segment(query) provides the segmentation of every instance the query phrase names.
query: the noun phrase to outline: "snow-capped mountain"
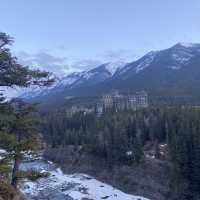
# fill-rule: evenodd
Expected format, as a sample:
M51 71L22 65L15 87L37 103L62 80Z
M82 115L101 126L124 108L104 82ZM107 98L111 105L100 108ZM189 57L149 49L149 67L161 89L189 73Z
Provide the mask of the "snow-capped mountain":
M138 73L143 70L147 67L152 63L154 59L157 54L158 53L153 51L151 52L150 52L143 57L137 61L129 64L130 65L126 65L123 69L122 67L118 72L119 74L124 75L122 74L128 71L133 69L136 73ZM136 64L135 65L133 68L132 64Z
M171 48L160 51L152 51L148 53L144 56L138 60L129 64L120 70L122 71L118 72L122 75L126 72L131 71L129 70L136 72L134 73L139 73L147 68L152 65L156 65L156 63L160 62L164 62L160 65L163 67L166 67L170 69L176 69L176 70L181 68L188 64L191 59L200 54L200 44L194 44L178 43L172 47Z
M82 87L84 86L97 84L104 81L109 78L110 78L118 71L126 65L126 63L121 61L118 62L106 63L99 66L93 69L85 71L79 72L75 72L71 73L68 75L61 78L56 78L54 83L51 87L45 88L36 87L36 86L26 89L25 88L20 96L21 97L26 99L30 98L33 98L39 96L43 96L47 95L52 92L52 93L56 93L64 91L66 89L70 89L78 87Z
M200 44L193 44L179 43L167 49L159 51L153 51L145 55L136 61L126 64L121 62L113 63L105 63L91 70L71 74L63 78L58 80L52 88L43 90L39 93L35 93L38 98L44 101L51 99L65 99L69 96L92 96L107 93L114 89L126 91L136 91L145 90L151 94L164 95L186 96L186 97L198 95L200 88ZM30 98L32 95L30 93L25 97Z
M173 47L168 50L169 52L168 51L169 57L171 54L171 58L173 62L174 61L175 66L168 66L169 68L174 69L181 69L179 68L183 67L188 64L191 59L198 55L199 55L200 51L200 45L198 44L194 44L178 43Z
M105 66L105 68L109 71L112 76L117 72L121 70L127 63L126 63L122 61L118 61L118 62L107 63Z

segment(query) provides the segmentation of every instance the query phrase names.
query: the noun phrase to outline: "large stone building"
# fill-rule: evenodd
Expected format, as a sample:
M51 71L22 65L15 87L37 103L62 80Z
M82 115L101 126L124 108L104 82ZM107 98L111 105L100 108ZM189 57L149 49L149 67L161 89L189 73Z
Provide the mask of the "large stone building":
M140 92L138 92L132 95L124 95L120 94L117 92L111 94L103 95L99 102L97 104L96 108L96 112L100 115L104 112L110 110L118 111L127 110L136 110L140 108L144 108L148 107L148 96L146 92L144 91Z
M129 95L131 94L124 95L126 94L120 94L117 92L112 93L108 94L102 96L96 104L95 107L90 105L89 107L81 106L77 106L75 105L66 111L69 116L73 116L76 113L80 112L84 114L95 113L99 116L100 116L105 112L110 111L119 112L117 111L130 110L135 110L148 107L148 96L146 92L142 91L143 92L138 92L134 94Z

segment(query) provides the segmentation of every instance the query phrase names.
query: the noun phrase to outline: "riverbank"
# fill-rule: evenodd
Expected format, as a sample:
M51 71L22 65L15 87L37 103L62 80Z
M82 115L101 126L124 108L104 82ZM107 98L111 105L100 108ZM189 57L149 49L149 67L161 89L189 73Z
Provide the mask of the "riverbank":
M100 200L104 199L111 200L149 200L139 196L130 195L123 192L103 182L99 181L92 177L86 174L75 173L70 175L66 174L55 164L51 162L41 158L39 159L26 162L21 164L21 170L36 170L40 172L43 171L47 172L51 175L49 177L41 178L34 182L33 181L29 181L25 179L21 182L20 187L21 192L25 194L29 198L35 200L95 200Z
M88 174L121 190L127 193L140 196L144 196L147 198L155 200L166 200L169 193L169 167L167 162L165 161L149 158L145 158L141 164L137 165L116 165L111 168L103 159L97 158L81 151L77 151L67 147L65 148L53 149L49 149L44 153L45 157L59 164L62 168L64 172L68 174L75 173L81 173Z

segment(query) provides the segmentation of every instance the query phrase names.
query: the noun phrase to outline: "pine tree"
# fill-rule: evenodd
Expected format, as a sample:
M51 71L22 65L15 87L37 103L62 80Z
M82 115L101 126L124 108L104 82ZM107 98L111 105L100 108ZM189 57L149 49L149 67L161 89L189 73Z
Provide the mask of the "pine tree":
M18 105L14 108L13 106L13 102L8 102L3 96L1 91L0 94L0 147L5 149L9 152L13 152L14 164L12 176L12 183L16 188L17 184L17 175L22 151L31 150L36 140L35 131L35 123L31 115L33 106L24 104ZM16 86L21 87L27 87L31 85L48 86L53 83L54 79L53 79L51 74L47 72L36 70L32 70L27 67L22 65L18 63L17 59L11 53L8 47L13 43L13 39L8 35L4 33L0 33L0 87L4 86L7 87L12 87ZM3 168L5 169L6 162L2 161L0 164L0 172L2 172Z

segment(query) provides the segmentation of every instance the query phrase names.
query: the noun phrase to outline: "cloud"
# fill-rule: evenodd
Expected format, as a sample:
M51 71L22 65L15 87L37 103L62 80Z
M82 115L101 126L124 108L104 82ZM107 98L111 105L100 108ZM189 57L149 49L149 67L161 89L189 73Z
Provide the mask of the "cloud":
M18 58L20 63L24 65L25 65L43 70L52 72L58 75L59 75L68 71L70 67L67 63L67 58L65 57L61 57L52 55L52 54L45 50L42 50L35 54L29 54L26 52L19 52L17 55Z
M138 56L139 55L132 53L134 52L130 50L126 50L122 49L120 50L114 50L106 51L104 54L100 55L104 60L112 62L121 60L122 61L126 62L135 60Z
M71 67L76 69L83 70L87 70L97 67L97 66L102 64L102 62L98 60L92 59L82 59L84 60L80 60L72 62Z
M134 61L137 57L137 55L132 53L132 51L128 50L124 50L108 51L100 55L97 55L96 58L92 59L75 59L73 60L64 56L56 56L61 54L56 53L53 54L53 53L45 49L43 49L38 52L34 54L30 54L24 51L17 53L17 56L21 64L26 65L32 68L36 68L47 71L52 72L58 76L64 76L68 74L73 72L77 72L85 70L89 70L98 66L102 64L102 63L111 62L121 61L125 62ZM59 48L65 48L63 47L65 46L61 47Z
M60 76L66 75L70 73L75 72L92 69L101 64L102 64L102 62L96 59L81 59L71 60L66 57L56 56L51 53L47 50L40 50L38 53L34 54L30 54L26 52L23 51L18 53L17 56L21 64L26 65L32 68L36 68L47 71L52 72L57 75Z

